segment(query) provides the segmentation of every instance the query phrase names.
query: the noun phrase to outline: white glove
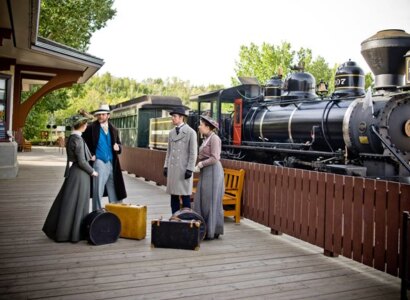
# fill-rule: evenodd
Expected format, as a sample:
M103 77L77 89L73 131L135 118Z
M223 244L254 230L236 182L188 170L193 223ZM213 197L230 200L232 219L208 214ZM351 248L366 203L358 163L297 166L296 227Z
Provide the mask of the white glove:
M195 165L194 172L195 173L199 173L200 171L200 169L198 165L196 167Z

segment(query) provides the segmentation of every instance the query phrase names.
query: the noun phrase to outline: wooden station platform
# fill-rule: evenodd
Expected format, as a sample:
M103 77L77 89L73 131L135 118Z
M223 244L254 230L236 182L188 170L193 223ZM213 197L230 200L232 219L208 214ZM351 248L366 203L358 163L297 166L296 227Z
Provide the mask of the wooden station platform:
M121 239L112 245L93 246L84 241L77 243L56 243L48 239L41 230L44 221L53 200L62 184L66 157L55 147L33 147L32 152L18 153L19 173L17 179L0 179L0 299L203 299L400 299L400 279L342 257L332 258L324 256L321 249L285 235L278 236L270 235L270 229L243 218L238 226L232 218L225 218L225 233L220 239L202 242L199 251L150 248L150 220L159 217L170 218L169 196L164 192L165 188L132 175L124 173L128 195L127 203L148 205L148 230L146 239L140 241Z

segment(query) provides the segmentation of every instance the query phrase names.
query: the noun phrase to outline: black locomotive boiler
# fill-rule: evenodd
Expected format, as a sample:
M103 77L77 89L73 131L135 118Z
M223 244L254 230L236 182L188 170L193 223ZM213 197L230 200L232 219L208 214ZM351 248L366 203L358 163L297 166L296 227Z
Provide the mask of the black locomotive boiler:
M283 82L279 77L273 77L263 88L256 83L243 81L243 85L199 95L194 101L198 101L195 122L199 114L208 113L220 122L220 136L223 142L223 154L229 158L268 163L289 167L298 167L345 174L410 182L410 62L410 35L401 30L383 30L363 42L361 52L375 76L375 91L371 93L364 90L364 73L354 62L349 61L340 66L335 77L335 92L329 97L317 96L315 78L311 74L301 71L290 74Z

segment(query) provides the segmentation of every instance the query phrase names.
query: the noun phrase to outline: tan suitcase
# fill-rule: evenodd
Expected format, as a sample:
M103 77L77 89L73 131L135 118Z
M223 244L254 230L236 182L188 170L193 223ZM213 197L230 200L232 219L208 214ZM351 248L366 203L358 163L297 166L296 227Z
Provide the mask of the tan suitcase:
M146 236L147 212L147 207L144 205L136 205L120 203L110 203L105 205L105 209L110 212L116 215L120 219L121 223L121 230L120 237L124 238L137 239L144 239Z

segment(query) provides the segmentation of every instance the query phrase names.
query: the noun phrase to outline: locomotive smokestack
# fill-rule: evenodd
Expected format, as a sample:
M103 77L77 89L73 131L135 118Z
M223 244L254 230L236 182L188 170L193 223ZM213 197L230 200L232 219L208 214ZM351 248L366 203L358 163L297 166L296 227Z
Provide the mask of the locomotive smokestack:
M404 85L405 63L404 55L410 48L410 35L403 30L394 29L380 31L361 43L361 52L362 54L375 76L375 89L393 89Z

